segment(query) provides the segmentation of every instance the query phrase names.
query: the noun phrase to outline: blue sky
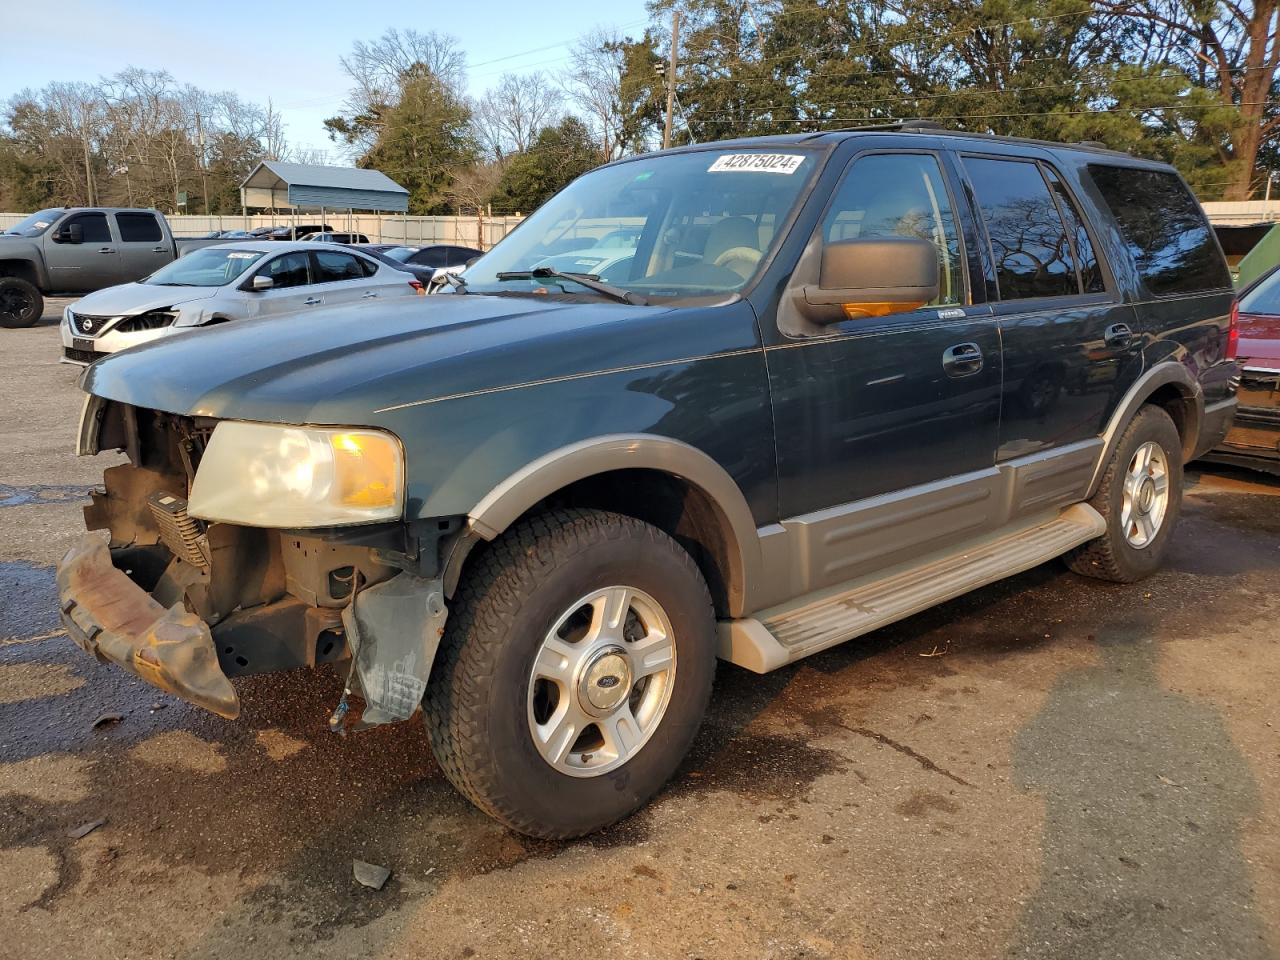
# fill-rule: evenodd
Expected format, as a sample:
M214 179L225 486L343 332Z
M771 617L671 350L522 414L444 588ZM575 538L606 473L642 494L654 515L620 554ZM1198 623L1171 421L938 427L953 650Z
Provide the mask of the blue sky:
M178 81L213 90L231 89L255 103L271 100L284 117L291 145L332 150L320 122L339 108L348 85L338 61L356 39L374 39L390 26L456 35L468 56L470 93L480 93L504 72L554 71L563 66L571 41L594 26L613 26L638 37L647 19L643 0L608 0L604 4L573 0L425 0L375 3L357 0L202 0L134 0L114 3L109 0L6 0L0 8L0 34L6 41L0 59L0 101L26 87L40 87L53 80L92 80L130 66L168 70Z

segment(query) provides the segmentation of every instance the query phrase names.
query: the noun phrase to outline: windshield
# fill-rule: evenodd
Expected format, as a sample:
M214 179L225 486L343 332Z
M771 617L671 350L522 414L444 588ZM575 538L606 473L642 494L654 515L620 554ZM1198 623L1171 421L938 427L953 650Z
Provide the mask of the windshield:
M467 292L589 293L570 279L512 276L541 268L588 275L647 298L722 295L742 290L780 240L782 230L816 168L818 154L796 148L782 152L716 150L657 155L591 171L551 199L466 272Z
M224 246L215 246L196 250L165 266L141 282L149 285L172 286L218 287L232 283L245 273L265 254L255 251L238 250Z
M40 235L66 211L60 208L53 208L35 212L3 232L7 234L28 237L35 237Z
M1240 302L1239 308L1242 313L1249 313L1271 315L1280 315L1280 270L1276 270L1251 290Z

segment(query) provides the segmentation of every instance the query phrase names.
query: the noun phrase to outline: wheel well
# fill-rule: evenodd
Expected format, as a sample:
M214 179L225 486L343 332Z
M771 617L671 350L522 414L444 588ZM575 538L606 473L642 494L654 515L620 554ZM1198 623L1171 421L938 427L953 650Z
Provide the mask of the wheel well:
M1184 460L1188 459L1193 455L1199 431L1199 425L1197 421L1197 411L1193 398L1189 397L1175 384L1167 383L1158 388L1144 401L1144 405L1155 405L1165 410L1173 421L1182 443Z
M13 277L24 280L34 285L38 288L39 284L34 265L24 260L5 260L0 262L0 277Z
M601 509L633 517L661 529L676 540L692 557L706 581L717 617L729 617L729 590L739 564L727 522L710 496L698 487L670 474L650 469L624 469L590 476L572 483L530 507L512 525L537 512L550 508L577 507ZM475 545L465 559L461 575L488 547L483 541Z

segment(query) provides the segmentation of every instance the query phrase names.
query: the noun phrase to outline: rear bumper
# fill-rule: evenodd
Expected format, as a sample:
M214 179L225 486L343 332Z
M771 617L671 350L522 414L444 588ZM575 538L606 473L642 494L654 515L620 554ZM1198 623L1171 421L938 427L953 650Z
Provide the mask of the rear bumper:
M1240 406L1226 434L1207 455L1206 459L1252 467L1280 474L1280 375L1273 371L1262 371L1246 368L1242 374L1239 392Z
M79 647L103 661L116 664L149 683L231 720L239 716L239 698L221 667L209 628L201 619L177 606L167 609L113 565L106 541L87 534L65 555L56 572L61 616L69 636Z

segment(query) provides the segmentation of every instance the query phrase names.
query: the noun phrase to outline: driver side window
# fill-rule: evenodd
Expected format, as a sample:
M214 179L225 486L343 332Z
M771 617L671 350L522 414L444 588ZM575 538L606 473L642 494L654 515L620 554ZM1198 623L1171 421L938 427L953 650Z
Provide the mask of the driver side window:
M294 252L275 258L259 270L259 275L268 276L274 281L273 289L300 286L308 284L308 256L306 252Z
M826 243L855 239L873 239L902 237L925 240L934 244L938 252L940 293L932 305L964 304L965 300L960 242L944 179L937 158L929 154L874 154L855 160L838 189L823 224L823 238Z

